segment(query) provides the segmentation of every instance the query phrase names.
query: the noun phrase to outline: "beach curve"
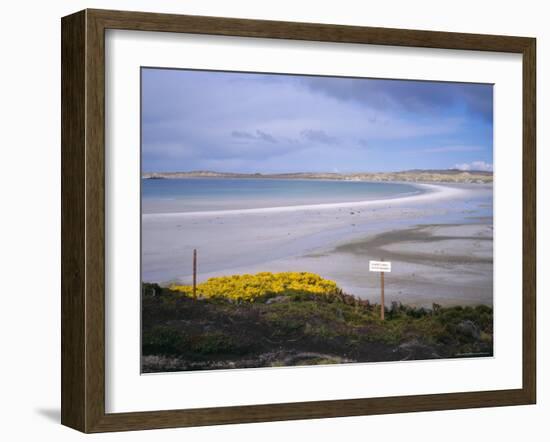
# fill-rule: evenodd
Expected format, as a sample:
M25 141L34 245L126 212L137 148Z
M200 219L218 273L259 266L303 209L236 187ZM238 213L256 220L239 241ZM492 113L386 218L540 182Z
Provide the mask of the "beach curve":
M350 202L330 203L270 207L258 208L236 209L204 211L153 213L142 214L142 218L148 219L172 217L187 217L218 216L252 214L262 214L292 212L315 210L325 210L345 208L358 208L375 207L387 204L398 205L405 203L415 203L439 200L461 196L468 191L464 189L437 184L406 183L424 190L422 193L392 198L387 198L372 200Z

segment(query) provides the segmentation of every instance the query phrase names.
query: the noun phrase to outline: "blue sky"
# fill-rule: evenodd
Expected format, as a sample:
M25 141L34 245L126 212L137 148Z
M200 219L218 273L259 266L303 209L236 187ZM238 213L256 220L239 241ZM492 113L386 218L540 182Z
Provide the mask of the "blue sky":
M177 171L208 170L245 173L394 171L413 169L437 169L492 170L493 156L493 89L491 85L456 83L237 73L143 68L142 74L142 171Z

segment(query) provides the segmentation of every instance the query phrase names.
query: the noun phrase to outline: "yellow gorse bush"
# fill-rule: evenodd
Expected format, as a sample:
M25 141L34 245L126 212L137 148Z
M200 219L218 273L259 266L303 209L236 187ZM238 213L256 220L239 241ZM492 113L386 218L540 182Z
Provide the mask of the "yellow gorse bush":
M260 297L266 296L289 295L297 293L305 293L319 295L335 295L341 291L334 281L323 279L318 275L306 272L286 272L278 273L262 272L254 275L249 274L214 277L202 283L197 285L197 294L204 298L221 298L251 302ZM187 296L192 296L192 285L170 285L171 290L182 292Z

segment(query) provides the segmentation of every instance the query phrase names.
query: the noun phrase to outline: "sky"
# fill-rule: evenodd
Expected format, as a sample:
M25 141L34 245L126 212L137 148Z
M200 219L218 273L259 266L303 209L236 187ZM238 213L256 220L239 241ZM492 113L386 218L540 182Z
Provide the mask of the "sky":
M482 84L244 73L142 68L142 171L158 172L203 170L246 173L327 172L343 173L396 171L415 169L436 169L493 170L493 85Z

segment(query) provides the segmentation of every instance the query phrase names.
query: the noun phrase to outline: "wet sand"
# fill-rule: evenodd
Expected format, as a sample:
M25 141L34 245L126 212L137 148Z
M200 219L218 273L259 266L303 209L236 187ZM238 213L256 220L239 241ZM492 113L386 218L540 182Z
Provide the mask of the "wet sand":
M387 274L384 282L387 302L398 301L409 304L429 306L434 302L444 305L492 304L493 268L493 226L486 224L444 224L442 225L423 225L407 229L388 232L338 246L333 252L342 255L351 255L358 259L382 259L392 262L392 272ZM368 289L375 293L379 287L378 278L369 278Z
M421 196L374 202L302 207L280 210L232 211L194 214L144 215L142 219L142 279L148 282L168 283L172 281L190 283L192 250L197 247L199 256L199 281L215 276L264 271L310 271L336 281L344 291L377 302L379 297L379 274L368 272L368 260L381 258L392 261L392 273L386 276L386 302L398 301L416 305L492 304L492 185L446 185Z

